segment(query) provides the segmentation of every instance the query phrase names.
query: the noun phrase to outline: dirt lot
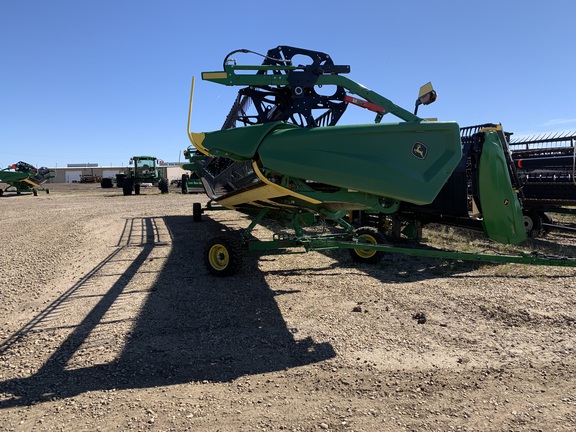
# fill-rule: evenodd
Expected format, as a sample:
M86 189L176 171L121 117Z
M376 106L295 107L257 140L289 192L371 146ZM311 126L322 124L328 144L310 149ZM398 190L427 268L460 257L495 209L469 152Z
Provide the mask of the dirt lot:
M120 190L89 185L52 185L50 194L0 197L0 429L23 431L94 430L209 431L285 430L290 431L571 431L576 430L576 279L576 269L514 265L483 265L393 256L374 266L353 264L346 251L246 258L242 272L230 278L212 278L202 264L202 250L208 238L225 230L247 227L247 220L234 211L207 212L199 223L192 222L192 203L206 200L202 195L161 194L151 188L139 196L123 197ZM482 241L445 229L424 235L448 246L480 246ZM564 243L563 252L576 256L573 239L558 234L531 240L529 246L542 252ZM260 227L255 236L268 237L270 232Z

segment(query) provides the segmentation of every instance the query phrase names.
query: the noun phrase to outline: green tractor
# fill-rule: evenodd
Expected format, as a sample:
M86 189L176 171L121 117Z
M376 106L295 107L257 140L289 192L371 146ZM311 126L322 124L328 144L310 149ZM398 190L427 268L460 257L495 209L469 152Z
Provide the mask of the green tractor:
M136 195L140 195L141 185L144 184L150 184L157 185L162 194L169 193L169 186L167 178L162 178L158 169L158 158L151 156L135 156L130 159L130 164L126 178L122 179L122 186L124 196L131 195L133 191Z

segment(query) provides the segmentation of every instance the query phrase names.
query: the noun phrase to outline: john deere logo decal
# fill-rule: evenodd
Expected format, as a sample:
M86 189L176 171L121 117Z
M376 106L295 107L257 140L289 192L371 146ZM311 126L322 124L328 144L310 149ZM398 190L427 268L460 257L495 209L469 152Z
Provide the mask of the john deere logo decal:
M415 142L413 145L412 150L412 154L417 158L422 160L426 158L428 149L427 149L426 145L420 142Z

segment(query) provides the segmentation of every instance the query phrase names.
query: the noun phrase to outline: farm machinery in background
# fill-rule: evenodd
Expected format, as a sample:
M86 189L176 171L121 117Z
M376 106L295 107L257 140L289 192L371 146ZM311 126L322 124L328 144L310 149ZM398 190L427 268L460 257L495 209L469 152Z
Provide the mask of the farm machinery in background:
M159 172L158 167L158 158L151 156L133 156L130 160L126 176L117 176L118 187L122 187L123 191L123 195L127 196L134 193L139 196L142 184L148 184L157 185L162 194L169 193L169 184L168 179L162 177Z
M35 197L39 191L43 191L49 194L49 190L42 185L49 179L54 177L48 168L44 167L36 168L32 165L25 162L20 161L0 171L0 182L9 185L4 189L0 188L0 196L2 196L5 192L14 191L19 195L23 192L31 192Z
M519 187L523 196L524 217L527 231L536 235L542 231L559 230L576 233L576 226L563 224L554 221L551 214L576 214L576 134L562 133L557 133L545 136L533 137L511 140L510 145L513 159L517 170Z
M193 146L189 146L183 153L185 158L190 162L181 165L181 168L190 172L190 174L182 174L180 185L182 194L205 192L205 190L196 165L196 161L205 160L206 156L198 152Z
M515 163L508 148L509 137L498 123L462 128L457 123L423 119L417 115L419 106L435 102L436 94L430 83L421 88L412 113L381 95L343 76L351 71L349 66L334 64L328 54L286 46L280 46L267 52L261 65L238 65L231 55L256 52L237 50L226 56L221 71L202 73L202 79L223 85L242 86L221 130L202 133L189 132L194 86L193 78L188 121L189 140L202 157L189 149L187 168L197 173L210 200L205 209L233 209L250 216L253 222L243 231L210 239L204 250L204 261L209 272L220 277L234 274L241 266L244 251L252 251L261 254L293 253L295 247L305 251L346 248L355 262L377 263L388 252L452 259L571 266L576 266L576 260L556 259L523 254L515 255L478 254L398 246L394 239L403 236L418 239L422 226L429 223L447 224L481 231L488 239L505 244L518 244L526 239L525 222ZM375 113L373 124L337 125L350 104ZM255 226L266 221L273 221L291 233L274 233L272 240L259 240L250 235ZM194 221L199 221L202 210L197 202L193 208ZM380 123L386 113L400 120L392 123ZM314 227L322 224L327 230L319 235ZM296 64L295 58L307 60L306 64Z

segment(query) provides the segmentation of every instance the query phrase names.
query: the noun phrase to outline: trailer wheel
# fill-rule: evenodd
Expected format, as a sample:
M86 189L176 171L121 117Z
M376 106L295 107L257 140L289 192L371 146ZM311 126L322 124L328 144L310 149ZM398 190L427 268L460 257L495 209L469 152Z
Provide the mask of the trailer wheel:
M368 250L360 248L356 248L354 249L349 249L350 254L354 262L375 264L381 261L384 255L384 251ZM375 227L360 227L355 231L357 238L367 243L376 244L381 244L385 243L385 238Z
M134 191L135 195L140 195L141 189L141 185L140 183L136 183L135 185L134 183Z
M38 190L36 188L32 188L32 192L34 196L37 196L38 194Z
M193 203L193 222L200 222L202 213L201 204L199 203Z
M536 237L540 232L542 228L542 220L538 213L534 210L531 210L524 212L523 217L527 237Z
M208 271L213 275L222 277L234 275L241 267L243 257L241 243L239 237L230 235L228 236L220 236L212 238L206 245L204 249L204 262Z

